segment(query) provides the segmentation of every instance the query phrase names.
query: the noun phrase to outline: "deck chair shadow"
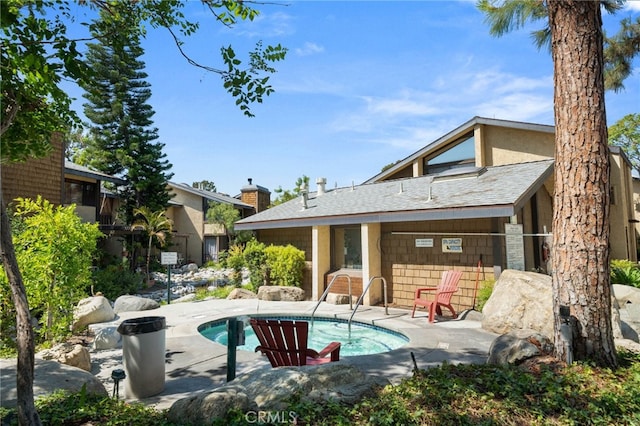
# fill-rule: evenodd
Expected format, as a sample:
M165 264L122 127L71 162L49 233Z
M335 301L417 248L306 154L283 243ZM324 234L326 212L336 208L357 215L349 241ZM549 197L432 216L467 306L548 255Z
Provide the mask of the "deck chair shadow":
M305 321L251 318L250 323L259 341L260 345L256 347L255 351L266 355L273 367L288 366L298 366L322 364L339 360L341 342L332 342L319 352L307 347L308 341L308 331L309 323Z
M445 307L451 311L454 319L458 317L451 303L452 296L458 289L458 283L462 275L461 271L448 270L443 272L440 284L436 287L416 288L413 305L412 317L413 319L417 305L428 308L429 312L428 322L432 323L435 322L435 314L442 315L442 311L441 307ZM424 295L431 297L423 298Z

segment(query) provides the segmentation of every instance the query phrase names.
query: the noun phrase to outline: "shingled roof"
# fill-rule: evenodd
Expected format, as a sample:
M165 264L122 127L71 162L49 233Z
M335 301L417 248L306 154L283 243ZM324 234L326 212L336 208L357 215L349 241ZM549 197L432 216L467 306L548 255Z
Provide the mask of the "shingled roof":
M351 224L498 217L514 216L553 173L553 159L532 162L472 169L450 173L386 181L330 190L321 195L310 193L305 205L302 196L239 221L235 225L235 230L248 230L299 227L318 225L342 225Z

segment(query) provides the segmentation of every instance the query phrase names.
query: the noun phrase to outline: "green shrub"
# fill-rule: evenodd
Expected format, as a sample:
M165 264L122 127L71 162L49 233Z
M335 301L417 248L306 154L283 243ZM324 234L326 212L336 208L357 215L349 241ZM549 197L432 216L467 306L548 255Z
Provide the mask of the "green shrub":
M305 265L305 255L304 251L298 249L291 245L285 246L270 246L265 248L267 268L268 268L272 285L289 286L301 286L302 282Z
M627 260L621 260L612 260L610 269L611 277L611 284L620 284L632 286L640 288L640 269L637 263Z
M141 288L144 276L128 269L125 265L107 265L104 269L96 270L93 274L93 294L100 292L108 299L113 301L122 295L136 293Z
M257 291L260 286L264 283L267 268L266 265L266 255L265 250L266 246L254 239L247 243L243 253L245 264L249 270L251 286L253 291Z
M219 299L226 299L229 294L236 288L234 285L226 285L228 286L223 286L217 287L211 291L210 292L209 294L213 297Z
M477 300L477 307L476 305L477 310L481 312L484 306L490 297L493 291L493 288L495 284L495 280L486 280L481 282L481 286L478 291Z
M25 199L17 199L14 220L22 223L12 229L17 262L21 272L31 311L39 323L36 344L60 341L70 334L70 327L73 321L73 311L79 300L87 296L86 290L91 282L91 269L93 260L97 253L97 241L102 235L97 224L83 223L81 219L75 212L75 204L66 207L56 206L39 196L37 200ZM11 329L15 327L15 311L10 300L6 295L11 293L5 272L0 270L0 292L6 296L1 297L2 309L1 317L3 346L11 346L13 342Z
M238 288L241 284L241 273L242 269L245 265L245 261L243 255L243 250L241 246L235 245L230 247L227 254L226 262L228 268L231 268L235 271L231 277L231 282Z

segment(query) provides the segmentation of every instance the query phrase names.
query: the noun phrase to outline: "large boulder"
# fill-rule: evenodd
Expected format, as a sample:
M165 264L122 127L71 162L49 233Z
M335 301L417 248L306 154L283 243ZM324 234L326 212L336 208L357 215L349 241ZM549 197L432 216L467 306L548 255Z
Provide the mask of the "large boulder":
M156 301L152 299L137 296L129 295L123 295L118 297L114 303L113 311L117 314L118 313L123 312L142 311L156 309L160 307L160 304Z
M298 287L290 286L261 286L258 290L258 299L266 301L305 301L305 294L304 290Z
M103 296L93 296L80 300L74 311L74 319L72 327L75 331L80 330L91 324L106 322L111 321L115 318L115 313L108 300Z
M482 309L483 316L482 327L486 330L499 334L506 334L513 330L528 329L537 331L551 338L553 337L553 310L551 277L544 274L506 269L500 276L494 286L491 296Z
M92 374L81 369L63 364L55 361L36 358L35 362L33 391L35 397L47 395L59 390L66 390L72 392L79 392L85 386L88 393L97 394L103 396L108 396L108 392L98 378ZM0 406L10 408L17 406L16 375L16 359L0 359Z
M267 368L258 369L237 378L228 384L209 392L204 392L176 401L169 410L168 416L171 421L193 424L208 424L214 419L224 416L229 410L236 409L245 412L267 411L276 412L288 408L287 399L295 395L302 399L301 403L314 404L329 401L340 403L352 403L367 395L371 395L376 387L388 385L388 379L375 376L368 376L354 366L345 365L338 362L316 366Z
M542 274L512 270L505 270L496 282L491 296L483 308L482 327L486 330L499 334L506 334L512 331L521 330L535 330L553 340L554 332L553 298L550 276ZM637 351L640 332L640 289L628 286L613 284L612 289L612 328L616 346L630 350Z
M117 332L118 325L93 325L88 327L94 333L93 348L95 350L105 350L118 348L122 346L122 335Z
M89 372L91 371L91 361L88 349L79 344L61 343L49 349L44 350L36 354L37 357L46 360L53 360L63 364L79 368Z
M258 296L254 293L249 290L242 288L234 288L229 294L227 297L228 300L241 299L257 299Z

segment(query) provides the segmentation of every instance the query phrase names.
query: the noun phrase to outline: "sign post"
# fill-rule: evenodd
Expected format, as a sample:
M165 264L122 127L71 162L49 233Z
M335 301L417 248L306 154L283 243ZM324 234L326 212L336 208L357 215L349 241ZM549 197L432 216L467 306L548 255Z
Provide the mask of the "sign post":
M178 260L177 252L161 252L161 265L167 265L167 303L170 304L171 300L171 270L172 266L177 264L177 258Z

